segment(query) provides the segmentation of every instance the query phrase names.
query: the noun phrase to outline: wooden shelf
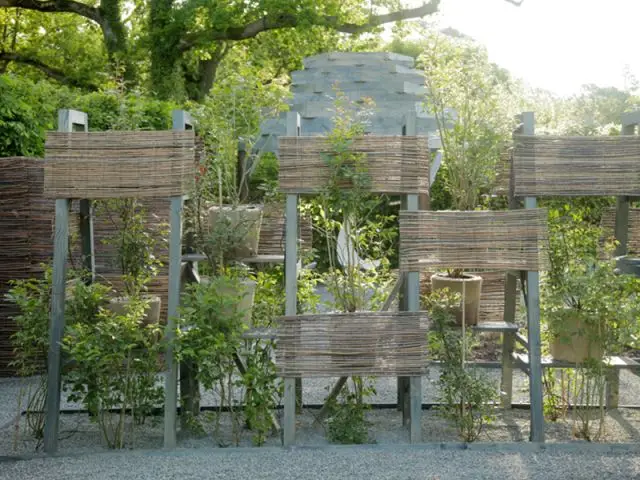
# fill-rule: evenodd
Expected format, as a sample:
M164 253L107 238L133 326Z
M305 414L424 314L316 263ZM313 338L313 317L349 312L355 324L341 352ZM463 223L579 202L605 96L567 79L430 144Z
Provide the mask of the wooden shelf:
M617 369L640 369L640 363L630 358L626 357L613 356L611 357L605 357L604 361L607 365L607 367ZM575 368L576 364L574 363L554 360L549 357L542 357L542 368ZM513 360L523 366L528 367L528 354L513 353Z

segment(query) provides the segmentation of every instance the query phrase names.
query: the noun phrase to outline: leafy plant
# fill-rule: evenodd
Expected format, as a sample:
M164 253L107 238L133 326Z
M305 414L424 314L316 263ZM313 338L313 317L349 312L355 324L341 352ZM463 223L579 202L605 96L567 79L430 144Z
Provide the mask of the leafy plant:
M133 442L135 424L141 424L163 401L163 389L157 382L157 376L161 371L159 356L162 350L159 340L162 336L161 327L156 324L144 325L143 320L147 306L145 300L135 299L129 305L126 314L120 315L101 308L94 323L74 323L64 337L63 348L66 354L75 361L69 372L66 388L69 392L68 400L81 402L92 415L91 419L99 425L105 440L110 448L121 448ZM127 436L127 411L133 419Z
M17 331L12 337L15 358L11 365L17 368L18 374L23 377L39 375L39 379L34 387L30 385L21 390L19 406L20 411L24 400L25 410L25 432L39 441L43 438L44 426L44 411L46 395L46 386L47 357L49 346L49 325L51 312L52 286L52 270L50 265L42 264L43 275L38 278L14 281L7 295L7 299L18 307L20 313L11 318L16 322ZM104 296L108 288L99 284L86 285L76 277L76 272L69 272L65 308L66 325L89 324L94 321L104 300ZM63 382L67 379L67 369L63 367Z
M122 276L124 294L129 297L137 297L146 292L150 281L156 276L163 262L156 254L167 235L167 225L162 223L155 225L147 221L147 211L139 200L130 198L108 200L99 202L96 208L96 215L107 215L114 229L114 233L102 241L107 245L111 246L116 252L115 261Z
M425 40L423 53L419 58L419 64L425 69L425 83L427 90L425 105L434 114L442 143L443 167L440 178L446 182L446 189L456 210L473 210L478 206L480 193L489 189L495 177L496 167L514 128L511 113L505 100L509 95L500 79L500 73L496 67L489 63L486 51L464 39L453 39L439 33L430 33ZM462 269L450 269L447 274L453 278L465 278ZM446 196L436 190L440 203Z
M560 210L551 210L549 227L550 233L549 247L550 269L544 283L541 308L542 318L546 325L546 336L548 340L572 345L578 335L586 346L587 358L578 364L575 374L567 373L559 387L548 381L547 402L553 409L551 413L565 408L572 402L577 436L590 440L599 438L603 432L604 422L604 401L606 365L603 356L619 354L626 346L638 344L638 329L636 319L640 310L640 280L633 276L619 275L616 271L615 260L611 258L613 244L605 243L604 252L600 250L602 230L585 220L582 210L571 211L568 206ZM557 396L558 388L562 393L562 399L565 405L561 405ZM597 432L592 432L592 426L595 421L598 425Z
M328 437L331 442L345 444L359 444L370 443L368 428L370 424L366 418L366 412L371 408L369 404L365 403L366 398L376 394L372 378L352 377L350 385L343 389L337 399L330 403L328 419Z
M467 366L465 360L471 356L473 342L470 332L461 330L457 325L453 312L461 303L460 295L451 293L448 289L436 290L422 299L433 323L433 330L429 337L430 351L442 361L439 380L440 390L441 412L444 417L454 423L462 440L472 442L478 438L487 424L493 420L493 407L491 402L495 400L496 392L488 377L478 369Z

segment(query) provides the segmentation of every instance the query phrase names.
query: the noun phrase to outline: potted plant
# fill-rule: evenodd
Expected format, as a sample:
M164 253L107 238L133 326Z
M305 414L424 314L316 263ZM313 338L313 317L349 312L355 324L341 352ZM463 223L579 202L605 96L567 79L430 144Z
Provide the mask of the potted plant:
M504 86L495 68L488 60L486 51L463 39L453 39L440 34L430 34L426 40L426 48L418 61L425 70L426 106L434 115L442 144L445 186L451 196L453 209L463 211L473 210L478 206L480 193L489 188L495 176L495 171L505 144L509 140L514 125L502 99L501 92ZM431 278L433 290L447 288L463 296L466 324L474 324L478 321L482 283L481 277L456 268L434 274ZM455 308L458 323L462 322L462 308Z
M110 246L114 251L114 261L121 275L120 279L121 285L115 287L119 295L110 299L108 307L115 314L124 315L128 309L133 299L142 301L146 305L144 319L145 324L156 323L160 322L161 300L160 296L148 294L148 286L151 280L157 275L162 263L157 255L160 239L166 237L165 225L153 226L148 223L146 209L137 199L114 199L100 202L98 210L108 216L113 227L115 233L109 237L104 239L103 243Z
M633 335L633 329L640 307L639 291L640 279L631 275L621 275L616 269L616 259L612 257L614 245L609 243L604 246L604 260L599 251L599 240L603 234L601 229L583 220L579 211L564 215L557 211L551 211L549 256L550 260L550 270L544 283L542 311L549 339L549 352L554 359L579 364L591 360L601 360L603 356L617 353Z

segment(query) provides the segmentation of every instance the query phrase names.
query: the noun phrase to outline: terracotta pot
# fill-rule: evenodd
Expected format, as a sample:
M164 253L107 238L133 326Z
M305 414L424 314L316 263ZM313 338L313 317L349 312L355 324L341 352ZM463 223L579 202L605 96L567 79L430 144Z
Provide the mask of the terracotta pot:
M149 302L143 318L143 323L148 325L160 322L161 304L161 297L149 295L144 298L149 301ZM118 297L110 299L107 308L114 313L119 315L123 315L127 313L130 301L129 297Z
M220 206L216 205L209 208L208 213L208 224L211 229L219 219L224 218L228 219L230 229L234 231L234 235L238 236L239 240L230 253L234 259L238 260L244 258L252 257L257 255L262 221L263 205L240 205L236 207L226 205Z
M447 288L452 292L458 293L462 296L464 287L465 321L465 325L474 325L478 323L482 284L482 278L478 276L465 273L463 278L453 278L444 273L437 273L431 276L431 285L433 291L440 290ZM462 325L462 308L455 308L456 321L458 325Z
M244 312L244 318L243 320L246 325L250 327L252 326L252 311L254 302L255 292L257 284L255 281L247 279L239 282L244 290L244 293L240 292L242 297L238 305L238 310ZM222 289L222 293L235 294L231 287L226 287ZM210 282L210 278L202 276L200 280L202 284L206 284Z
M552 336L549 347L551 356L555 360L573 363L582 363L588 359L593 358L597 359L603 357L604 353L601 345L597 340L598 336L596 326L585 324L582 313L577 311L569 314L563 319L562 331L557 334Z

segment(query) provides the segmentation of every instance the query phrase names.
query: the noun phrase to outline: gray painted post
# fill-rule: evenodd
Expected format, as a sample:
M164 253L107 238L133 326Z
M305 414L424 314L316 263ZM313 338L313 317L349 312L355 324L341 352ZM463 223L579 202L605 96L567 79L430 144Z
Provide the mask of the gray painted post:
M51 317L49 332L48 364L47 377L46 413L44 433L44 452L51 454L56 453L58 445L60 398L61 388L61 342L64 334L65 322L64 316L65 300L66 262L67 261L69 226L68 217L70 201L66 199L56 199L55 204L55 230L53 259Z
M541 352L540 317L539 278L539 271L527 271L527 316L529 351L530 386L531 423L530 442L544 442L544 427L543 402ZM523 130L524 135L535 135L535 118L533 112L524 112L522 116ZM526 197L525 202L525 209L537 208L536 197Z
M165 339L168 343L165 359L168 369L165 378L164 438L164 448L175 448L177 443L176 434L177 399L178 366L174 358L174 353L172 343L175 338L176 320L180 297L181 255L183 196L176 196L170 198L170 228L168 298L168 304L167 325L165 331ZM193 125L190 115L182 110L173 110L172 115L173 129L182 131L187 129Z
M178 367L174 357L174 353L172 343L175 338L176 318L179 303L180 287L181 246L182 226L181 220L183 205L183 200L182 196L171 197L170 212L170 230L168 300L168 311L167 326L165 330L165 339L168 344L165 359L168 369L165 379L164 437L164 448L176 448L177 388L178 374Z
M418 443L422 441L421 428L422 398L422 376L412 376L410 379L410 400L409 417L410 439L410 443ZM416 312L420 311L420 302L419 295L420 291L418 271L409 271L407 275L406 287L407 311ZM407 211L415 211L419 210L419 195L407 195Z
M178 377L180 396L179 396L181 416L180 417L180 425L181 429L186 430L189 428L188 421L190 415L197 416L200 412L200 387L197 377L197 363L187 361L179 364L177 373ZM182 110L172 110L172 129L178 131L193 130L194 123L189 112ZM182 283L190 283L198 280L198 266L197 262L188 262L185 268L188 270L185 275L181 275L181 290L183 287ZM184 243L184 249L185 253L196 253L193 248L194 244L193 232L191 231L185 236Z
M511 333L503 332L501 379L501 404L503 408L511 408L512 404L513 363L512 352L514 347L515 335ZM503 321L507 323L515 323L515 319L517 298L517 287L518 275L514 271L505 273L504 307L503 310ZM515 173L513 161L510 166L510 172L508 198L508 205L509 209L514 209L518 208L518 202L515 196ZM521 124L513 133L518 134L523 134L523 127ZM520 124L523 118L521 115L517 117Z
M64 334L65 322L64 316L65 300L66 264L68 252L69 222L68 218L69 214L70 200L66 199L56 199L55 204L55 223L54 252L52 278L53 282L52 289L51 319L49 327L49 338L46 409L44 440L44 449L46 453L56 453L58 444L60 395L61 391L61 342ZM83 260L90 271L92 281L95 274L93 255L93 232L91 218L91 208L89 200L82 200L80 204L81 210L81 222L82 248ZM58 110L58 132L88 131L88 117L86 113L68 109Z
M298 195L289 193L286 198L285 219L285 315L292 316L297 314L297 270L298 208ZM285 447L295 444L296 394L297 379L289 377L284 377L284 414L283 443ZM300 116L295 112L287 112L287 136L296 136L300 134Z
M410 421L410 377L397 377L397 410L402 411L402 417L403 425L407 425ZM417 115L415 110L408 112L405 116L404 121L404 125L402 129L402 135L412 136L417 134ZM409 311L408 296L408 275L407 280L401 285L399 306L401 311ZM401 210L408 210L408 195L401 198Z
M84 268L90 275L90 282L95 281L94 231L93 226L93 209L91 199L81 199L79 202L79 229L81 244L82 263ZM88 132L88 115L84 112L67 109L62 109L58 111L58 131L63 132Z

